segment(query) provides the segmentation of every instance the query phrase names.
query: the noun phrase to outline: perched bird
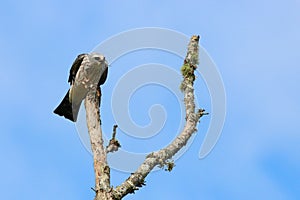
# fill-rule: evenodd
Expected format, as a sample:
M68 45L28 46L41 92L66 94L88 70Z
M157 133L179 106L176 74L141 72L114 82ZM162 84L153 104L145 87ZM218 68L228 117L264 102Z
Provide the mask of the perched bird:
M68 82L70 83L70 88L65 96L62 101L54 111L54 113L64 117L74 122L76 122L80 106L82 101L86 96L90 89L97 89L99 97L100 95L100 87L106 80L108 72L108 65L106 61L104 56L98 53L93 53L89 54L82 54L78 55L75 61L74 61L70 70Z

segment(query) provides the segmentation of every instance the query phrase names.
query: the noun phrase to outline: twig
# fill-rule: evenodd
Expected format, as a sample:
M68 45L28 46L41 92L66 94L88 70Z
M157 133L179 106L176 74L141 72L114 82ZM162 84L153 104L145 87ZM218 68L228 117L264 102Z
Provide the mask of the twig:
M113 128L112 138L109 142L109 144L106 148L106 153L113 152L117 151L120 146L121 148L121 146L118 140L116 140L116 130L118 126L116 125L114 125Z

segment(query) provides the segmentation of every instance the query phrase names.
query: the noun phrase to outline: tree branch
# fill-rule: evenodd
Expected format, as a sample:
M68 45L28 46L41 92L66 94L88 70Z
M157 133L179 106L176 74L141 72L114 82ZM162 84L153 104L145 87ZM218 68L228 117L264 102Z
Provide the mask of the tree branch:
M195 78L194 71L197 67L198 61L198 50L199 36L193 36L190 41L188 47L188 51L181 70L183 76L183 80L180 87L184 95L184 100L186 112L186 123L184 128L182 132L174 139L172 143L165 148L160 150L156 152L151 153L147 156L145 160L140 166L135 173L134 173L123 183L117 187L113 191L113 199L121 199L125 196L130 193L134 193L134 191L143 186L145 181L144 180L151 171L155 166L161 166L168 165L168 160L172 158L179 150L185 146L191 135L197 131L196 126L202 116L207 114L204 109L200 109L195 112L194 94L194 90L193 85Z
M100 121L100 115L99 108L100 104L101 92L97 93L96 89L89 91L85 99L86 118L88 130L90 137L91 146L93 154L94 165L95 179L95 188L93 189L96 193L95 200L111 199L110 174L110 169L107 163L107 158L105 150L103 145L102 132Z

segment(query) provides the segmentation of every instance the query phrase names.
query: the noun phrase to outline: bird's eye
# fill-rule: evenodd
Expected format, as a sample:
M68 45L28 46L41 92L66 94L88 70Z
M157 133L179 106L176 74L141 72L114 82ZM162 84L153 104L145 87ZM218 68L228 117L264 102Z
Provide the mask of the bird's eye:
M100 61L100 57L94 57L95 60Z

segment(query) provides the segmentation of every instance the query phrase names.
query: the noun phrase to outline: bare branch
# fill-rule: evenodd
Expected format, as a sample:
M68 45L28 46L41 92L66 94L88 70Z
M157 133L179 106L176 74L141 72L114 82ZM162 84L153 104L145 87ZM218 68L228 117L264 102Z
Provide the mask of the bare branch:
M118 140L116 140L116 130L118 126L116 125L114 125L113 128L112 138L109 142L109 144L106 148L106 152L109 153L109 152L113 152L117 151L120 146L121 148L121 146Z
M180 87L184 95L184 100L186 112L186 123L184 128L182 132L174 139L172 143L165 148L160 150L156 152L151 153L147 156L145 160L140 166L135 173L131 174L131 176L123 183L119 186L113 190L113 199L122 199L126 195L130 193L134 193L134 191L141 187L145 184L144 180L151 171L156 165L161 167L165 165L170 169L175 165L170 166L170 162L168 160L172 158L179 150L185 146L191 135L197 131L196 127L199 121L202 116L207 114L204 109L200 109L195 112L194 94L194 90L193 85L195 78L194 71L197 67L198 61L198 50L199 36L192 36L188 48L187 54L182 67L181 70L183 76L183 80Z
M106 199L111 199L110 175L110 169L107 163L107 158L106 153L104 149L102 135L102 131L100 123L100 119L99 104L101 96L101 92L99 93L95 90L90 90L87 95L85 99L86 118L88 130L90 136L91 146L93 154L94 163L95 179L95 188L93 189L96 193L95 200Z

